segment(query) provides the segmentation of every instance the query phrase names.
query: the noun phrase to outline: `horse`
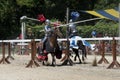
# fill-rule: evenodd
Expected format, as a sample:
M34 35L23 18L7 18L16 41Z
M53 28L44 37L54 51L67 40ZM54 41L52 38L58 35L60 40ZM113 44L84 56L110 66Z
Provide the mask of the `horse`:
M87 57L86 46L82 44L84 43L80 40L77 42L78 48L79 49L73 48L72 49L74 53L75 51L76 56L75 54L74 61L76 61L77 56L79 60L79 63L82 63L83 60L84 62L86 57ZM82 62L81 60L79 54L81 53L82 55Z
M58 37L62 37L63 36L59 29L60 28L54 28L52 33L50 37L48 37L45 43L45 48L44 52L40 52L42 53L43 56L44 54L44 58L42 60L44 65L44 61L46 61L47 63L48 59L48 54L50 53L52 57L52 64L50 65L55 66L56 64L56 62L55 55L57 59L60 59L62 56L62 50L60 50L57 39ZM40 49L42 48L39 47L39 53L41 50Z
M82 38L78 36L74 36L73 38L72 45L73 43L72 48L72 49L75 54L74 61L76 61L77 56L79 60L79 63L82 63L79 55L80 55L81 52L82 55L82 60L84 63L85 59L86 57L87 59L87 49L91 47L90 45L91 44L84 40L77 40L75 39L80 39ZM75 41L74 40L76 40L76 44ZM76 47L77 45L77 49ZM75 47L74 48L74 46L75 46Z
M83 63L81 62L83 61L85 61L85 59L87 56L86 48L87 46L83 43L86 41L78 40L76 39L82 39L78 36L73 36L75 37L70 38L70 47L69 52L72 58L74 53L75 54L74 61L76 61L78 57L79 61L79 63ZM67 53L63 52L65 53L65 55L62 59L61 61L64 61L62 60L66 59L67 55L66 57ZM80 55L81 53L82 55L82 61L81 60ZM66 43L66 45L67 45L67 44Z

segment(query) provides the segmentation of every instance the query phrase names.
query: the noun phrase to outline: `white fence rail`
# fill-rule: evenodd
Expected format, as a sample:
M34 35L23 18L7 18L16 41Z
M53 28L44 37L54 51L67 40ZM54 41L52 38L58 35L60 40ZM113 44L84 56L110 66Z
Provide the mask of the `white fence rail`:
M100 37L98 38L86 38L76 39L79 40L84 40L88 41L99 40L113 40L113 37ZM0 42L31 42L32 39L22 39L20 40L0 40ZM58 41L66 41L68 39L64 38L60 38L62 39L58 39ZM114 37L115 40L120 40L120 37ZM41 41L41 39L35 39L35 41ZM69 40L71 40L70 38Z

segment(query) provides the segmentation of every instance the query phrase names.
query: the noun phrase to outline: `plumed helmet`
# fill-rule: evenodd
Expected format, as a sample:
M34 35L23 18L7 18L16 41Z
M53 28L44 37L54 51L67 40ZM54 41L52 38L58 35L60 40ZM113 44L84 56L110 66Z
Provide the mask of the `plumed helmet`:
M45 22L48 26L50 24L50 20L48 19L47 18Z
M75 11L71 12L71 18L74 20L72 21L76 21L79 17L80 15L77 11L73 12Z

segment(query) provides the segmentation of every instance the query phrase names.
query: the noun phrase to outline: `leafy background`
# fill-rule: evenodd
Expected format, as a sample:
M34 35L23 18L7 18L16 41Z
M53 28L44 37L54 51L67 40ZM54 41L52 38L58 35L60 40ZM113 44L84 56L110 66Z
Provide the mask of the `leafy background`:
M77 11L80 13L80 17L79 20L83 20L91 18L93 18L95 17L87 14L85 14L80 12L80 10L93 10L108 9L118 7L120 0L0 0L0 39L11 39L15 38L19 35L21 31L21 27L20 18L21 17L25 15L32 18L36 18L37 19L38 14L44 14L46 18L50 19L51 20L58 20L65 24L66 21L66 8L69 7L70 11ZM110 36L118 36L118 22L116 22L109 20L105 20L103 19L101 20L86 22L77 25L77 26L79 33L80 36L85 37L91 37L91 33L94 29L98 32L96 33L101 33L103 37L107 32ZM42 38L44 35L44 33L40 31L43 29L44 24L31 21L26 21L27 24L26 29L27 31L27 28L31 28L35 38ZM66 27L64 27L61 29L65 36Z

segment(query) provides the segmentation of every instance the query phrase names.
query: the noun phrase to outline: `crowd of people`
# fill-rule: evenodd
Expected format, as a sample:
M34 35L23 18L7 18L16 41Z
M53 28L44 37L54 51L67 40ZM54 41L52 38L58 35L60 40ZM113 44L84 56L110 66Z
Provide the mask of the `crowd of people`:
M105 47L104 50L105 53L112 54L112 46L113 46L111 41L105 41L104 44ZM94 49L93 51L97 54L101 54L103 52L101 52L103 48L102 44L103 43L99 42L95 44ZM120 54L120 45L118 43L116 46L116 50L117 54Z

